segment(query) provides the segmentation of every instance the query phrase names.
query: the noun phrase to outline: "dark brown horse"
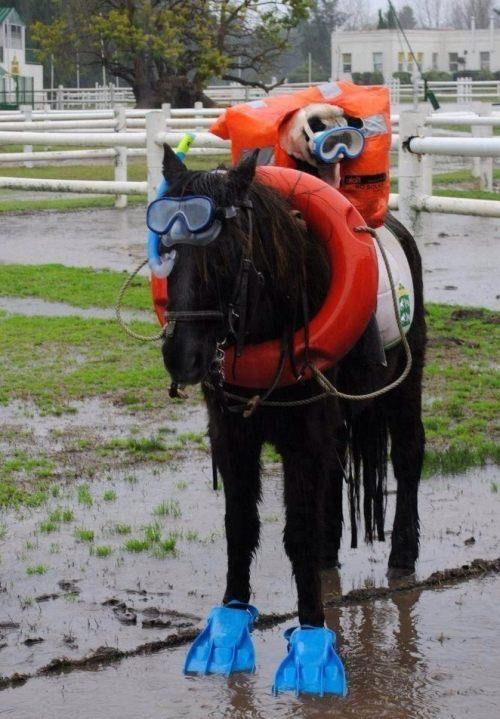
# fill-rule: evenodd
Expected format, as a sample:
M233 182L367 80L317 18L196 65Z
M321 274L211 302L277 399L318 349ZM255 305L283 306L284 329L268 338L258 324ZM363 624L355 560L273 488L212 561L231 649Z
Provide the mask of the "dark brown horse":
M212 451L223 481L226 506L225 519L228 561L227 580L223 601L236 600L247 604L250 597L250 564L259 543L259 504L261 497L261 452L264 441L272 443L283 459L285 512L284 544L297 584L300 625L324 626L324 615L321 598L320 569L337 566L343 525L342 500L344 481L350 493L352 540L356 543L356 523L362 485L366 539L384 539L385 484L389 436L393 466L397 482L397 499L389 566L392 573L413 573L418 554L419 532L417 497L424 450L424 432L421 419L421 388L426 332L423 307L421 261L413 238L393 217L387 217L387 225L396 233L412 268L415 293L415 314L407 337L413 356L412 370L401 386L371 402L351 403L332 398L294 407L260 407L248 417L243 416L242 406L224 397L224 390L250 397L251 392L230 385L230 368L226 368L226 383L218 387L220 378L216 355L221 342L251 344L274 338L288 338L319 310L327 289L330 271L321 242L309 233L282 196L254 179L255 157L250 157L229 171L191 172L166 146L164 169L171 196L202 195L210 197L218 208L237 207L236 217L223 219L220 235L204 248L180 243L169 283L169 312L188 312L191 321L178 321L162 345L165 364L175 384L202 383L209 414L209 432ZM386 385L401 373L406 359L400 346L387 351L387 367L371 364L362 350L362 339L339 364L326 374L343 392L364 393ZM242 259L250 257L251 267L245 299L247 323L242 330L231 310L240 291ZM272 399L287 401L309 398L321 392L313 380L272 392ZM214 316L196 315L211 310Z

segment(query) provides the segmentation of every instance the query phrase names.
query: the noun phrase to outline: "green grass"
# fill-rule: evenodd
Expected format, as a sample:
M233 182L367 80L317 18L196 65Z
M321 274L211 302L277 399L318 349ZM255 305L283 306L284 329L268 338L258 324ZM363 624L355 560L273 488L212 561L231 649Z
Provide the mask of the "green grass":
M117 497L117 493L113 490L109 489L110 490L105 490L103 494L103 499L108 502L116 501Z
M7 536L7 529L6 525L2 523L1 525L0 523L0 541L5 539Z
M179 518L181 515L181 510L180 505L178 501L173 499L163 500L158 506L156 506L153 511L153 514L157 516L168 516L174 518Z
M0 386L0 403L6 403L14 399L34 401L44 412L59 412L72 406L70 401L103 395L120 405L125 397L127 407L149 409L166 403L168 378L163 367L158 347L134 341L127 337L117 324L102 320L84 320L76 318L50 318L11 316L0 313L0 365L2 369L2 382ZM149 333L153 325L138 322L136 328Z
M500 200L500 193L497 191L488 192L479 188L479 180L473 176L470 170L466 169L441 173L433 174L433 195L448 197L457 197L467 199L473 199ZM396 193L398 189L398 179L394 177L391 181L391 190ZM494 181L500 181L500 169L493 169L493 176Z
M162 538L161 525L157 522L143 527L144 534L144 538L131 538L126 541L124 545L125 550L132 553L141 553L146 551L150 551L153 557L161 559L167 556L175 553L177 538L176 533L170 533L167 538Z
M59 528L59 523L49 519L41 522L39 528L41 532L46 534L51 533L58 530Z
M69 508L57 508L51 512L48 519L52 522L59 523L66 522L66 523L74 521L74 512Z
M89 507L93 505L93 500L88 485L83 484L78 486L77 491L77 497L79 504L81 504Z
M0 295L16 297L33 297L47 301L64 302L73 306L83 308L95 307L110 308L114 306L120 288L127 274L103 270L93 270L88 268L66 267L58 264L40 265L35 268L29 265L11 265L0 265ZM135 277L124 299L124 307L142 310L151 310L152 304L148 279L144 277Z
M112 547L108 545L98 545L100 546L90 547L90 554L97 557L101 558L105 558L109 556L112 552Z
M131 552L135 553L139 553L148 550L150 547L150 543L145 539L134 538L130 538L125 542L124 546L125 550Z
M115 534L122 535L127 535L131 533L131 525L122 523L118 523L113 527L113 531Z
M82 542L88 542L90 543L94 541L95 535L94 530L82 528L75 529L75 535L76 539Z
M26 213L50 211L62 212L66 212L91 209L108 209L114 207L114 196L76 197L45 199L11 199L1 200L2 196L0 193L0 213ZM146 205L146 196L138 195L129 196L128 201L130 205Z
M32 566L28 566L26 569L26 573L31 576L36 575L43 575L47 572L47 568L46 566L42 564L37 564L39 565Z

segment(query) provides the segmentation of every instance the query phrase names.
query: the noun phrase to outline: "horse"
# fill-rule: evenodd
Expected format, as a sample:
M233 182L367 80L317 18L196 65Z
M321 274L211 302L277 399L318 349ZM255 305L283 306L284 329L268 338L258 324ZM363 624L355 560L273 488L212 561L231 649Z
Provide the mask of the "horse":
M420 254L412 235L389 213L385 224L397 235L411 267L415 294L414 319L406 337L414 360L407 378L392 391L373 400L351 403L331 396L316 402L308 401L319 393L315 381L309 380L271 391L274 402L296 402L295 406L258 406L244 412L225 393L251 398L253 391L232 385L230 367L221 379L219 358L221 343L250 345L278 338L289 345L293 332L318 311L327 291L330 269L322 242L310 232L282 195L255 179L256 153L249 155L232 168L190 172L170 148L165 146L163 170L172 198L195 195L209 197L217 208L236 208L235 216L221 215L219 236L204 247L183 243L176 245L176 259L168 281L168 313L180 320L166 330L162 348L164 363L174 386L201 384L208 412L208 431L213 458L222 478L225 500L225 525L227 545L227 577L222 603L249 603L251 593L250 566L259 543L259 504L261 500L261 453L264 442L273 445L282 458L285 508L284 546L296 582L299 624L323 628L325 621L321 592L321 569L337 567L343 527L342 501L344 481L348 485L353 546L356 542L361 489L366 541L384 540L387 463L390 455L397 484L397 496L388 567L391 576L413 574L419 550L418 490L423 460L425 438L421 415L421 398L426 336ZM363 337L338 364L324 374L344 392L364 393L386 385L401 373L406 359L400 344L386 351L386 366L372 364L362 350ZM231 316L244 257L252 260L246 295L246 327L234 326Z

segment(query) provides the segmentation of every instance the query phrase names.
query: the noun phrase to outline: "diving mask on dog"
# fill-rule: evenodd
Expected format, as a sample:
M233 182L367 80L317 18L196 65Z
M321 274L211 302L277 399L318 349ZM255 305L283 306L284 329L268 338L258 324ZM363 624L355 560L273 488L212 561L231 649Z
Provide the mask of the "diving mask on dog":
M362 153L365 141L362 132L358 129L347 126L327 129L320 132L312 133L306 124L304 130L309 139L309 148L312 154L317 161L323 164L331 164L339 161L345 158L350 159L356 158Z

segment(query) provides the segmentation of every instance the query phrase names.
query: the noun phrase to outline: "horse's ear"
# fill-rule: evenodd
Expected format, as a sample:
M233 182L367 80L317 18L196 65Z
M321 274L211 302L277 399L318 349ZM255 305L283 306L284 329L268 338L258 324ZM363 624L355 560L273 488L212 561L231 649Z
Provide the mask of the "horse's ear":
M187 168L168 144L164 144L163 171L163 176L167 182L172 183L174 178L186 172Z
M253 179L254 179L258 156L260 151L259 149L255 149L254 151L247 154L240 161L237 166L230 170L228 179L236 186L237 191L243 195L247 192Z

